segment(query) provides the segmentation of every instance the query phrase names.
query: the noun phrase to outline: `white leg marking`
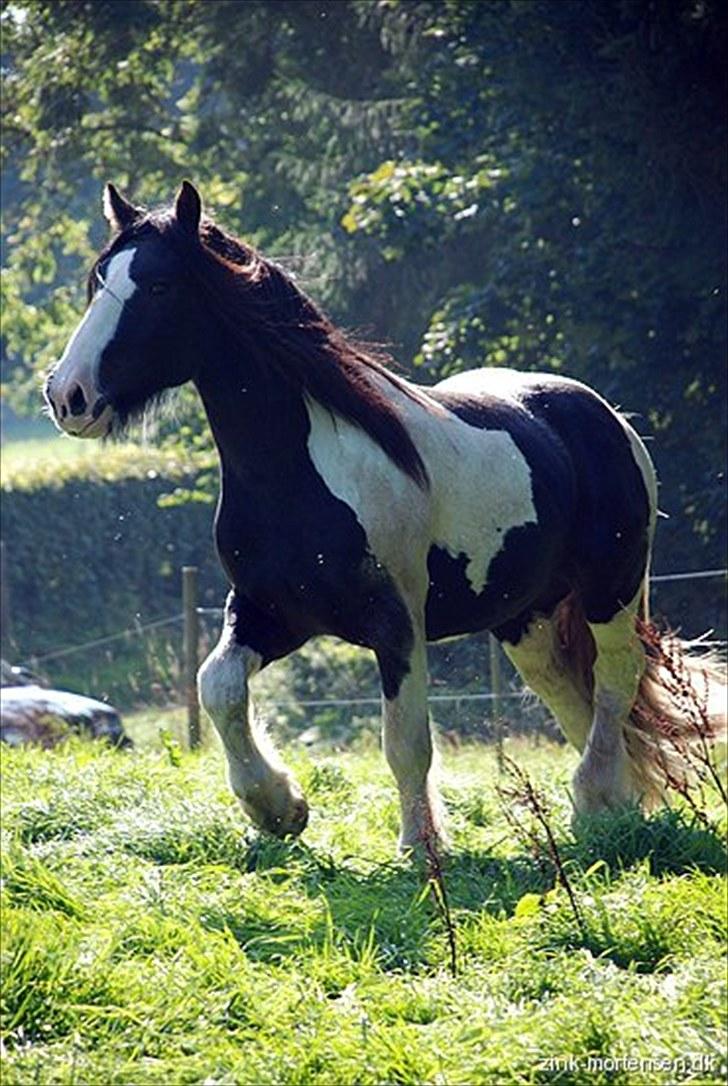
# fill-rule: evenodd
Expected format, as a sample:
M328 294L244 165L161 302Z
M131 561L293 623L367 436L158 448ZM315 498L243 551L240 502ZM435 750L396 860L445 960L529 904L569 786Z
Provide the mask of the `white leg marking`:
M228 761L230 783L244 810L255 824L278 836L297 835L305 828L308 814L307 804L297 784L280 761L268 737L251 724L248 688L248 680L260 667L261 657L251 649L238 644L231 629L226 627L218 644L202 666L198 676L200 700L220 735Z
M644 668L644 651L635 630L636 600L606 624L589 624L598 651L594 667L594 718L584 753L573 779L574 799L577 812L587 812L637 802L640 797L633 778L624 738L623 729L634 703Z
M549 709L569 742L580 751L584 750L592 718L592 709L591 705L570 674L567 662L564 658L559 645L555 623L548 618L538 617L532 623L516 647L504 641L503 648L526 684Z
M385 756L398 784L402 818L400 848L405 849L427 840L435 846L444 839L442 809L435 781L433 762L433 745L427 705L427 673L425 641L421 637L415 642L410 661L410 671L403 680L397 695L394 699L383 698L383 744Z

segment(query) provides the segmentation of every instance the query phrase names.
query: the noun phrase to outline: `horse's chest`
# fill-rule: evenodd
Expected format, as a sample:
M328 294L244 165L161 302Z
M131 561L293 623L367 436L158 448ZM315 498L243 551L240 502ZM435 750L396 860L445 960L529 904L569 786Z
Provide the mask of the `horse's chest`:
M371 621L371 614L393 590L386 571L372 556L367 535L352 509L330 492L309 461L287 478L285 493L273 484L254 494L236 486L233 481L223 479L223 494L216 522L217 552L229 580L239 594L252 601L258 608L306 636L324 632L335 633L356 641L368 636L363 627Z
M330 499L330 495L319 496L313 489L302 487L297 493L274 499L263 495L257 500L247 496L238 500L224 493L216 523L216 542L221 561L232 582L242 590L275 591L281 584L296 585L303 591L314 580L322 581L331 576L341 576L361 562L366 550L364 534L351 512Z

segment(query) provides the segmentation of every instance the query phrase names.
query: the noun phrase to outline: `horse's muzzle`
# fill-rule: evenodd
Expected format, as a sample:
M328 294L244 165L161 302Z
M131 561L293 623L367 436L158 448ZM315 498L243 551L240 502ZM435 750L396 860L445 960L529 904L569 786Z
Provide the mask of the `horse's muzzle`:
M112 407L104 396L95 392L90 394L79 381L75 381L67 385L55 382L52 373L46 381L43 393L57 427L64 432L72 436L87 438L95 438L106 436L110 431L114 413Z

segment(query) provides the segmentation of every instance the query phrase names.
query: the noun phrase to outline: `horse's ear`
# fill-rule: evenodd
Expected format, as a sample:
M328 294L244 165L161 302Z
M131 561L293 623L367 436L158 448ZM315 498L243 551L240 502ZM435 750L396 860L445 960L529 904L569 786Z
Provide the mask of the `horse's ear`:
M104 188L103 201L104 214L113 230L120 232L135 222L143 212L124 198L110 181Z
M186 231L197 236L202 212L202 205L200 196L195 187L188 181L184 179L175 201L175 216L180 226Z

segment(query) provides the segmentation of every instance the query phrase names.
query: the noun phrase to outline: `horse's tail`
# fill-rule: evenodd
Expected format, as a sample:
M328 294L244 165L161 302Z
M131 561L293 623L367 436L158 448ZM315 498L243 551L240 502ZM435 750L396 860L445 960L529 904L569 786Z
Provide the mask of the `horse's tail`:
M635 619L636 632L645 652L645 668L624 733L636 785L647 807L665 800L667 788L672 788L684 794L697 782L710 778L725 792L717 766L725 757L725 745L728 726L726 670L720 655L702 641L686 642L670 631L663 632L650 622L643 607L643 616Z
M670 787L685 794L696 781L711 778L724 793L725 789L718 768L725 760L728 694L724 662L719 653L701 641L686 642L670 631L662 632L650 620L647 602L648 585L646 580L639 613L635 618L635 631L644 651L645 666L634 704L624 728L625 741L631 764L635 788L647 808L663 802ZM560 604L556 618L563 663L587 703L593 702L593 666L597 654L579 599L573 594Z

